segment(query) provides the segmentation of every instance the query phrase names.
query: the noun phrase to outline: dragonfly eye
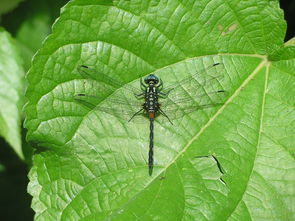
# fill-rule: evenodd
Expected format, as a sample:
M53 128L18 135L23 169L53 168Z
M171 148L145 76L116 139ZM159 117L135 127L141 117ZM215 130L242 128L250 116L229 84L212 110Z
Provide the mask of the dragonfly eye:
M145 76L144 82L147 84L153 84L151 83L156 84L160 81L159 80L158 77L152 74L148 75L146 78Z

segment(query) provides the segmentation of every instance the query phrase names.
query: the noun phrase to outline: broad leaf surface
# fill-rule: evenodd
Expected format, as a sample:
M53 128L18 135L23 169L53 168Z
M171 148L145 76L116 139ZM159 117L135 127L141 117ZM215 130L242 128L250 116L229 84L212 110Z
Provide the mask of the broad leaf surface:
M23 62L20 56L15 40L11 37L9 33L2 28L0 28L0 95L0 136L4 138L12 147L19 157L23 158L22 148L21 143L21 124L22 110L24 99L24 77Z
M245 1L205 0L201 1L163 0L123 0L119 1L95 0L76 0L69 3L63 10L61 16L53 27L53 32L35 57L32 67L28 75L29 82L26 126L29 130L28 139L37 143L40 149L34 158L34 165L30 173L29 192L34 196L32 206L36 213L36 220L237 220L294 220L294 157L295 112L294 53L284 52L283 41L286 26L277 1ZM223 105L194 112L176 120L173 125L155 122L155 166L153 176L148 176L147 161L149 128L147 124L125 121L100 111L87 109L74 101L73 96L81 91L96 94L98 81L81 79L76 66L83 64L94 66L100 71L129 85L138 86L139 78L152 73L162 78L164 82L178 81L207 65L221 61L224 65L222 87L229 93ZM124 88L116 88L119 93ZM104 100L111 99L112 94Z

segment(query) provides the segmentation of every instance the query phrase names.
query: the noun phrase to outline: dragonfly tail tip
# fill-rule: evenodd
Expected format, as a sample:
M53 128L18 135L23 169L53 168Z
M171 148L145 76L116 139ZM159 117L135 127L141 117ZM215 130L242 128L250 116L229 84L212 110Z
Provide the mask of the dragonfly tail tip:
M152 176L153 170L153 166L149 165L149 175Z

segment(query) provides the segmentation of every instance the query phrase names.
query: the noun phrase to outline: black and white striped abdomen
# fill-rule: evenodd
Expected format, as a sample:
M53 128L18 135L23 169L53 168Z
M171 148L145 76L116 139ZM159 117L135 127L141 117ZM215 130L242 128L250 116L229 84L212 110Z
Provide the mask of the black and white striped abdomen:
M147 112L156 112L158 109L158 99L156 89L154 86L149 86L147 89L146 97L145 108Z

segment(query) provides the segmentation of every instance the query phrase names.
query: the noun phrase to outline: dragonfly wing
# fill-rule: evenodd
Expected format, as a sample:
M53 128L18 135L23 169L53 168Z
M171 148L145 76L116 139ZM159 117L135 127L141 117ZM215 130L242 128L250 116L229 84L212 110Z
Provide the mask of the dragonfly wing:
M222 73L224 70L224 65L221 63L215 63L211 65L206 67L194 74L188 77L187 77L180 81L173 84L169 85L162 90L163 94L168 94L169 97L177 98L181 98L184 94L185 97L186 92L190 91L190 92L194 91L198 88L198 93L202 90L206 89L210 91L217 91L218 89L213 87L219 87L219 90L221 90L220 85L220 83L225 75Z
M173 86L169 86L165 89L161 91L167 94L166 98L162 98L160 101L162 111L168 115L171 120L179 118L187 114L197 110L217 106L224 103L227 93L224 89L222 85L222 80L224 75L222 74L223 66L221 63L216 63L189 77L184 79L177 83Z
M135 106L142 105L143 101L138 99L131 99L127 97L121 96L116 95L108 97L102 97L94 95L90 95L81 93L75 95L75 100L82 100L80 99L87 101L91 103L95 106L97 106L97 105L105 100L111 103L116 104L124 105L128 106L132 105Z
M173 108L165 110L162 110L168 117L171 120L175 120L183 117L186 115L199 110L203 110L203 109L216 107L221 105L224 103L216 103L214 104L197 105L192 105L188 107L184 108L180 106L176 106ZM166 121L167 123L168 119L163 115L159 117L160 121Z
M143 101L141 100L127 98L127 96L125 100L123 97L113 96L109 98L103 98L98 96L92 95L81 94L77 94L74 98L74 99L77 103L81 104L89 109L96 111L100 111L105 113L110 114L121 119L128 121L133 117L134 121L139 121L139 117L140 119L141 117L141 121L145 122L142 118L146 115L142 108Z
M99 111L118 117L125 120L129 120L136 112L137 114L134 118L135 120L145 115L145 113L141 113L139 112L142 108L143 101L141 96L135 96L143 93L139 88L134 87L129 84L124 83L119 80L110 77L100 72L94 67L84 65L80 65L77 69L80 74L85 80L90 79L94 80L99 83L90 90L96 95L90 95L84 91L79 92L74 96L74 100L78 103L92 110Z
M114 89L124 88L124 90L129 92L130 93L134 96L135 94L139 94L142 92L141 90L126 83L124 83L119 80L117 80L108 76L107 75L100 72L95 68L90 66L83 65L79 65L77 69L81 76L85 79L92 79L105 84Z
M220 102L223 98L224 97L228 94L227 91L223 90L219 90L217 91L216 91L200 94L197 96L186 96L184 95L175 99L171 99L170 97L165 98L160 101L163 108L170 109L172 104L173 107L174 105L181 106L190 106L193 104L216 103Z
M190 97L178 99L174 100L169 98L165 99L161 104L161 109L169 118L171 120L177 119L182 117L185 115L198 110L207 108L214 107L221 105L224 103L228 93L226 91L222 90L222 91L211 92L195 97Z

